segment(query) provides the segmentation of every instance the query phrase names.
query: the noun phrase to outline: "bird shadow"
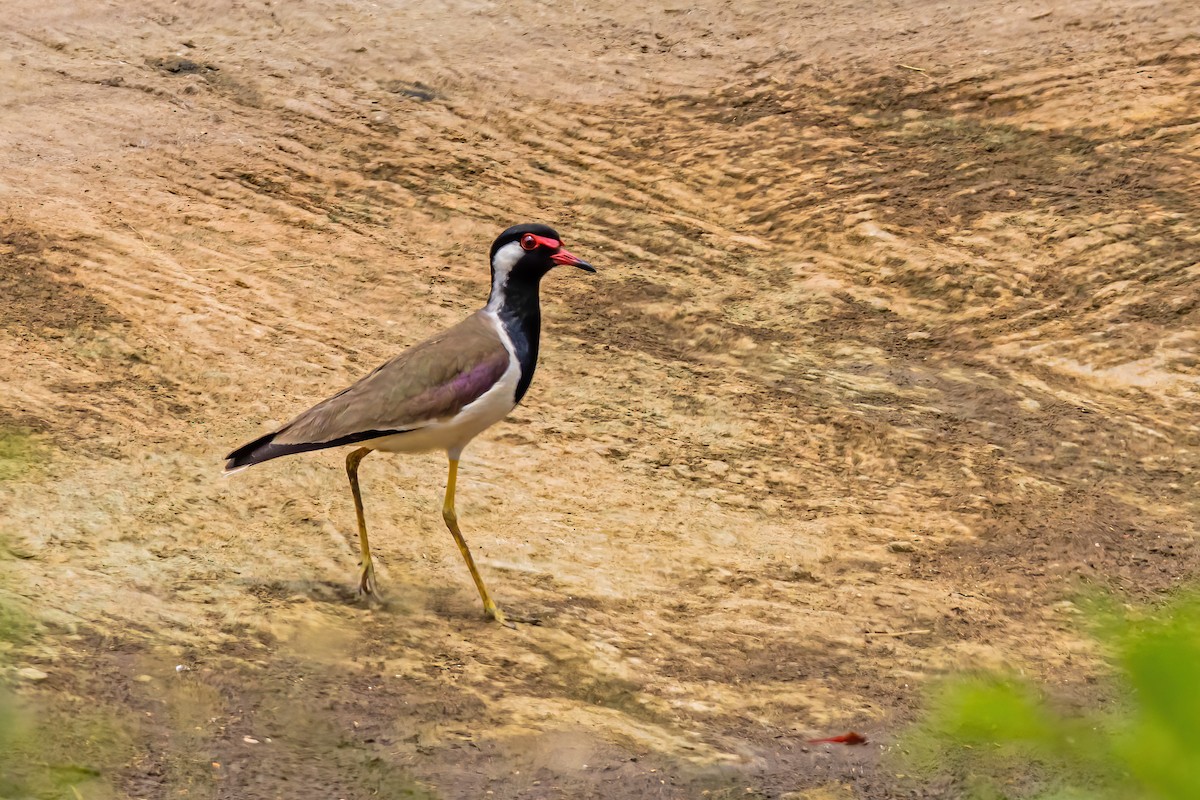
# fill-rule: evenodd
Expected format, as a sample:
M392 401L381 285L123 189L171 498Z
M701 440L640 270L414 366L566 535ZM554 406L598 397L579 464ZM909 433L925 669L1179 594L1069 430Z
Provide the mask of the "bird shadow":
M267 604L285 604L305 600L331 608L360 609L390 615L420 616L424 614L457 624L495 625L473 598L453 587L418 587L414 585L394 586L387 592L363 596L351 582L313 579L273 580L242 579L237 583L248 593ZM540 626L552 621L557 615L556 610L540 602L528 609L515 604L503 608L523 626L529 625Z
M239 582L247 592L262 600L285 602L303 598L318 603L347 606L369 607L380 602L361 596L355 587L348 583L331 580L297 579L293 580L271 580L267 581L244 579Z
M410 617L431 610L427 591L412 585L394 586L387 591L364 595L359 592L356 584L348 581L314 579L270 580L242 579L239 583L245 591L266 604L284 604L307 600L330 609L348 609L363 610L388 616L401 615Z

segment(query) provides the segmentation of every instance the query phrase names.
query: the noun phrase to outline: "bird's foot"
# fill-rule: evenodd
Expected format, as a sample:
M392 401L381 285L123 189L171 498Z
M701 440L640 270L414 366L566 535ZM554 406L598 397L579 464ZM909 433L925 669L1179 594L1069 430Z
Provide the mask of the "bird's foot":
M373 564L369 559L362 568L358 590L359 595L365 598L378 597L376 590L377 586Z
M485 607L485 613L490 617L501 624L509 628L515 629L517 623L539 626L543 623L539 618L522 616L507 614L494 604L487 604Z

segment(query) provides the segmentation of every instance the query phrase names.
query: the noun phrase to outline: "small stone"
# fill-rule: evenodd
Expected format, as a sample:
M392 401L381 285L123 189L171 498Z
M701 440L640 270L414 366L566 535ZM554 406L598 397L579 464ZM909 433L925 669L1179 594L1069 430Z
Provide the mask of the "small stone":
M243 742L250 744L258 744L259 740L250 736L243 736Z
M915 547L912 542L900 541L893 541L888 544L888 550L897 553L911 553L915 551Z
M135 677L134 679L136 682L147 683L153 680L152 676L146 674L142 674Z
M34 667L24 667L17 670L16 674L21 679L33 682L41 681L46 679L50 676L45 672Z

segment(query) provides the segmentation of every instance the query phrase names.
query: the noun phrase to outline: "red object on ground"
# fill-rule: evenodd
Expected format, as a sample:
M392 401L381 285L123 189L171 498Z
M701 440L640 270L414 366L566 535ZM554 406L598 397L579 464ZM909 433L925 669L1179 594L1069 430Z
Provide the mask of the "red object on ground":
M867 738L855 732L852 731L845 734L837 736L807 740L807 744L834 744L859 745L867 743Z

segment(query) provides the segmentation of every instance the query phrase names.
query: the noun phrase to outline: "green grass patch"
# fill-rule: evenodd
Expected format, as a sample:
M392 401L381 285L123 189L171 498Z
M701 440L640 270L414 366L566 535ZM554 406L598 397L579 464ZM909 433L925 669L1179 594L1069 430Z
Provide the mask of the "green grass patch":
M20 698L10 691L0 689L0 798L36 798L40 800L76 799L99 800L118 797L110 779L134 755L133 732L118 722L121 718L112 711L80 701L70 704L47 704L32 698Z
M11 661L12 651L30 642L35 624L12 603L0 596L0 798L19 798L23 800L105 800L116 797L110 778L133 754L132 728L122 723L129 716L81 698L48 698L35 693L16 693L13 681L20 680Z
M0 428L0 481L15 479L24 474L41 459L42 453L40 447L31 433L22 429Z

